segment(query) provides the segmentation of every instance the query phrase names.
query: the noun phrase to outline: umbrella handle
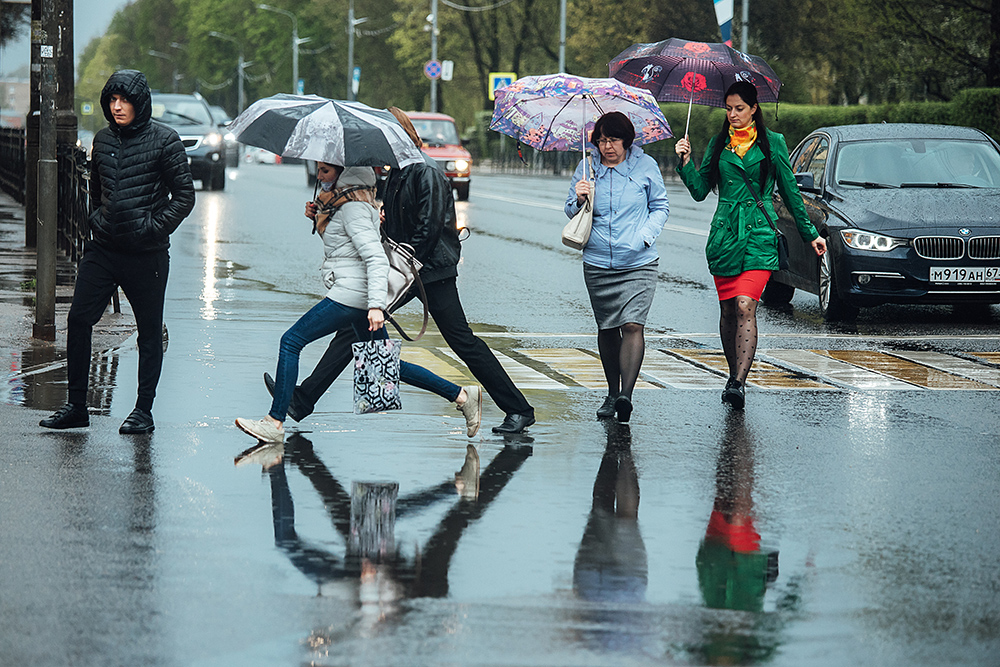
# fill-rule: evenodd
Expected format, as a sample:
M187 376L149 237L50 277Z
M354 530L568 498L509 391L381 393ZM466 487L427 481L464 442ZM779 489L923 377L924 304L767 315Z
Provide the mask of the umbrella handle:
M693 90L691 96L689 99L689 107L687 115L687 120L685 129L684 138L687 139L688 137L688 131L690 122L691 112L693 101Z

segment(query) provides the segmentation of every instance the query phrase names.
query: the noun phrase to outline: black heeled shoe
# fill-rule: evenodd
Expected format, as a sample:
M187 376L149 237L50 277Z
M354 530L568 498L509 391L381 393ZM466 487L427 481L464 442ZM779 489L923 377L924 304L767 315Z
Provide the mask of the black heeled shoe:
M625 395L621 395L614 401L614 408L619 422L625 423L629 422L630 417L633 410L633 405L629 397Z
M600 419L609 419L615 416L615 407L616 397L609 395L605 397L604 401L596 413L597 417Z
M743 409L745 404L745 389L744 384L736 380L732 380L732 385L728 384L723 393L722 399L724 403L728 403L733 409Z

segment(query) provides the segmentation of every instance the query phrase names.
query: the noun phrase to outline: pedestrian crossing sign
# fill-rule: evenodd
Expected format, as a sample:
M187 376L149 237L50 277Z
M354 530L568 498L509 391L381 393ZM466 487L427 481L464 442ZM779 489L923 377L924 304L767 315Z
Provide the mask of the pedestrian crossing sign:
M513 83L517 78L516 73L510 72L491 72L489 75L489 100L495 100L495 93L497 90Z

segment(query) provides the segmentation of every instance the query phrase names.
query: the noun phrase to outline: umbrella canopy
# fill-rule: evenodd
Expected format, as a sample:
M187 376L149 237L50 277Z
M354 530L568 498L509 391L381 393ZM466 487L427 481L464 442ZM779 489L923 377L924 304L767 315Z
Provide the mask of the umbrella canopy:
M422 162L423 156L390 111L371 108L361 103L331 100L313 95L303 96L279 94L255 102L234 120L230 128L238 141L287 157L310 159L343 166L390 166L398 168Z
M722 43L704 43L672 38L659 42L633 45L618 55L609 65L611 76L624 83L649 91L660 102L692 102L701 105L725 108L724 93L735 81L745 81L757 87L759 102L777 102L781 81L762 58L740 52Z
M629 117L636 131L634 143L639 145L673 137L669 125L651 94L613 79L598 79L571 76L564 74L524 77L507 86L496 91L496 102L490 129L509 135L537 149L545 151L566 151L583 149L597 119L606 112L619 111Z

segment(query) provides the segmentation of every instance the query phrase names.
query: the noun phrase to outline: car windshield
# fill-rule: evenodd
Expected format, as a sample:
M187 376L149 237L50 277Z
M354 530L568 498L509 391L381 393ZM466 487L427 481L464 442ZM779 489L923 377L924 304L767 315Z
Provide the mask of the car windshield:
M206 106L196 99L188 100L170 100L158 99L154 97L152 103L152 117L169 125L179 126L190 125L212 125L213 121Z
M454 123L449 120L411 119L415 129L425 144L432 146L439 145L459 145L460 141Z
M953 139L899 139L891 140L846 142L839 147L834 176L835 182L846 187L873 188L1000 188L1000 154L990 143Z

